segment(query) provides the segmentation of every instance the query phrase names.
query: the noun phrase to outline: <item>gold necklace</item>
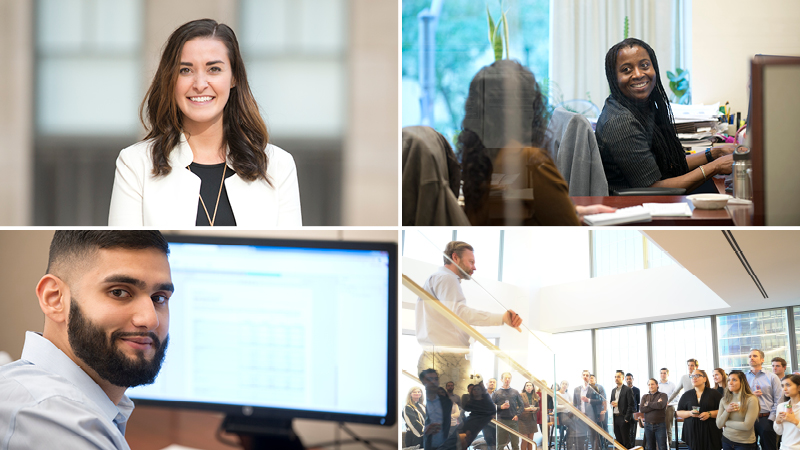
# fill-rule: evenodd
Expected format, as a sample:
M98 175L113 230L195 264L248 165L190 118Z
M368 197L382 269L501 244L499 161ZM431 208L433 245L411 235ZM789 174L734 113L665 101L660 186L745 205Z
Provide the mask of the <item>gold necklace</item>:
M214 210L213 217L209 215L209 213L201 195L199 193L199 198L204 210L210 225L213 227L218 209L221 193L224 183L227 166L227 163L224 166L222 178ZM187 168L191 173L190 164Z

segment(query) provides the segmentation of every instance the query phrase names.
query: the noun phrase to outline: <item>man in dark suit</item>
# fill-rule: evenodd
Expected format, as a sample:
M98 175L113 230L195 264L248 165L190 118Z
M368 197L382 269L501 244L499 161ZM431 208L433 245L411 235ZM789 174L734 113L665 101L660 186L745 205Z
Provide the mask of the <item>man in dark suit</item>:
M596 421L598 411L602 409L603 400L594 388L590 384L591 373L587 370L582 371L583 384L574 389L573 394L573 405L580 410L592 421ZM580 439L587 438L594 449L598 449L599 435L581 420L575 420L575 431L570 431L570 438ZM568 447L573 448L573 444ZM576 448L582 448L580 445Z
M427 401L428 413L425 422L424 429L423 448L427 450L440 449L455 450L458 443L458 433L451 433L451 419L454 404L444 390L439 388L439 377L437 371L431 368L423 370L420 374L420 380L425 388Z
M610 410L613 412L613 418L614 434L618 442L629 449L633 447L629 442L630 436L630 426L633 421L634 405L633 393L630 387L623 384L624 372L619 369L615 375L615 380L616 386L609 395Z
M631 373L627 373L625 378L626 380L626 385L631 388L633 393L634 403L634 412L639 412L639 405L641 401L640 392L638 387L633 386L633 376ZM629 443L632 447L636 447L637 423L639 423L635 420L630 423L630 432Z

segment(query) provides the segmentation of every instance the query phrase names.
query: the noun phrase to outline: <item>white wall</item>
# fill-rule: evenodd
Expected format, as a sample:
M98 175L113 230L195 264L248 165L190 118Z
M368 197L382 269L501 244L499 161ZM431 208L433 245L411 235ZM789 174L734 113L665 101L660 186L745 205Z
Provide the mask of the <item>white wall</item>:
M717 294L684 268L677 266L664 266L570 283L545 287L540 290L538 298L540 315L548 319L541 325L542 330L549 332L559 332L611 326L702 315L708 311L729 306Z
M693 5L693 50L691 82L694 103L731 102L732 112L741 111L743 119L747 112L749 100L750 60L756 53L766 54L800 56L800 32L797 27L800 22L800 0L769 0L757 2L750 0L694 0ZM796 85L787 88L799 89Z

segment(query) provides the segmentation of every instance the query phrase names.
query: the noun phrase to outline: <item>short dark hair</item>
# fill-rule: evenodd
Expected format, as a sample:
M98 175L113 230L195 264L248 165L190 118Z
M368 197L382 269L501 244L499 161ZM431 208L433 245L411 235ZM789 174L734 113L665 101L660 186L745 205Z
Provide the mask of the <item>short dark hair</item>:
M625 376L627 377L629 376L633 378L633 375L630 373L626 373Z
M665 367L663 367L659 370L663 370L667 372L668 373L669 373L669 369Z
M624 377L625 373L623 370L618 369L618 370L615 371L615 373L619 373L623 374Z
M688 363L692 362L698 367L699 367L699 363L697 359L691 358L686 361L688 366Z
M778 362L780 363L782 367L786 368L787 366L787 361L784 359L780 357L776 357L772 359L771 362Z
M128 230L56 230L50 245L47 273L52 274L54 268L65 263L87 258L100 249L110 249L119 248L136 250L154 248L169 256L169 247L167 241L159 231L147 230L136 231Z
M420 381L422 381L424 380L426 375L430 373L434 373L438 375L437 371L431 367L420 372L419 377Z
M459 258L463 258L462 257L464 250L474 251L473 247L465 242L461 241L450 241L446 246L444 252L445 256L443 258L445 266L452 263L448 258L452 258L454 252Z

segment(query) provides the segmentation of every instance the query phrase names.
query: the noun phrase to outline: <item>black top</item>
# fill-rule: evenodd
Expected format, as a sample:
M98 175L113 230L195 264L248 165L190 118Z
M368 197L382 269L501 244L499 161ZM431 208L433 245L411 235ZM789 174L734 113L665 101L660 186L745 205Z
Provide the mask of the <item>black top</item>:
M223 170L225 173L225 179L229 178L236 173L230 168L225 169L225 163L210 165L199 164L192 162L189 169L201 179L201 183L200 194L208 210L208 216L207 215L199 198L196 222L195 226L211 226L207 216L214 217L215 204L217 206L217 198L219 194L219 203L217 207L216 216L214 220L214 226L237 226L232 208L229 201L226 188L222 182ZM219 192L221 183L223 184L221 195Z
M722 448L722 431L716 425L715 419L711 417L704 421L694 417L685 418L683 424L682 439L691 450L716 450ZM716 389L710 388L705 388L698 403L695 389L691 389L684 393L679 401L676 411L691 411L694 406L700 406L700 413L707 412L718 411L720 402L722 396Z
M655 125L655 111L652 105L644 106L647 117L646 125L642 126L630 110L609 96L606 100L604 107L596 126L596 137L600 154L608 183L609 191L631 188L647 187L662 179L662 173L651 150Z

